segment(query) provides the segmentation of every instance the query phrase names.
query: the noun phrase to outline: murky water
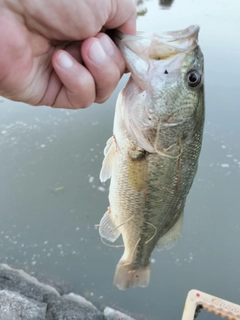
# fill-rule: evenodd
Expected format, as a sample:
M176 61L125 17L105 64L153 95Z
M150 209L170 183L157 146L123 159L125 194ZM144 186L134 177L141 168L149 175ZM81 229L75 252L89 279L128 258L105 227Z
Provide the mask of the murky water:
M240 43L239 36L240 22L239 18L240 6L238 0L231 1L223 0L198 0L173 1L170 10L165 10L164 1L149 0L142 5L147 14L138 17L138 30L153 31L180 29L195 23L201 25L200 44L205 56L206 110L206 119L203 144L198 173L186 204L184 225L182 237L174 248L168 251L154 252L152 256L151 281L147 288L134 288L123 292L112 286L112 281L116 265L122 253L122 249L109 248L102 244L95 226L99 221L108 206L108 186L100 183L98 178L102 160L102 152L107 138L111 135L115 101L119 90L124 84L127 77L122 80L112 97L103 105L95 105L88 109L76 111L56 110L49 108L34 108L18 103L3 101L0 106L0 261L23 267L28 266L32 270L57 280L63 279L74 291L90 298L97 306L108 305L121 309L133 314L138 319L180 319L186 295L192 287L240 304L240 248L240 207L239 203L240 177L240 112L239 99ZM201 319L210 319L209 314L202 314Z

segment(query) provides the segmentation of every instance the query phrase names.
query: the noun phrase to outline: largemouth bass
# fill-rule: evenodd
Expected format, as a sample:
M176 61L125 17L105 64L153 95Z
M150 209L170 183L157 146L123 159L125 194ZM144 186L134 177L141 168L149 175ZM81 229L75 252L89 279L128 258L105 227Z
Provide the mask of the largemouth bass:
M131 286L147 286L150 278L150 257L154 248L171 247L180 235L183 219L183 213L185 202L197 170L199 156L201 148L204 119L203 56L198 44L199 26L191 26L184 30L168 32L161 34L142 34L138 36L123 35L117 43L126 61L131 76L127 84L119 95L116 106L113 135L108 141L104 151L105 156L100 174L100 180L105 181L111 177L109 196L109 207L101 220L99 229L101 237L113 242L121 235L124 243L124 253L116 268L114 283L119 289L125 289Z

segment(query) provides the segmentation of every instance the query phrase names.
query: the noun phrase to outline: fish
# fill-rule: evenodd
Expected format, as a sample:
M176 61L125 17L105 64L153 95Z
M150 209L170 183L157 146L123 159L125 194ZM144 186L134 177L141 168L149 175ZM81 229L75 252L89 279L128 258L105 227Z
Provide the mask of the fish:
M150 274L151 254L154 248L160 249L172 247L180 237L182 228L185 202L197 171L199 155L201 150L204 121L204 58L198 43L199 26L192 25L183 30L160 33L143 33L135 35L124 35L119 33L115 41L125 59L130 75L129 80L118 96L114 117L113 134L107 142L104 152L104 157L100 174L100 179L103 183L110 178L109 195L109 206L99 224L100 237L114 243L121 234L124 246L124 252L116 268L113 282L121 291L133 286L147 287L150 280Z

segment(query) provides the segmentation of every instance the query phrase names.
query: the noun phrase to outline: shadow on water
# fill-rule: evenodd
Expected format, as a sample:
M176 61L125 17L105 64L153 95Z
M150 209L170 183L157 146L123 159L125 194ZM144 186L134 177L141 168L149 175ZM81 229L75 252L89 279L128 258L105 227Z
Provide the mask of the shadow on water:
M135 0L135 1L137 8L137 16L142 16L146 15L147 11L147 7L143 4L147 1L150 1L148 0ZM170 9L174 2L174 0L159 0L159 5L162 10Z
M174 0L159 0L159 5L161 9L170 9L170 8L174 2Z
M135 4L136 2L137 12L137 16L140 17L138 16L142 16L146 15L147 11L146 5L145 7L144 4L145 1L143 0L136 0Z
M108 184L100 184L99 173L103 157L103 149L107 140L112 134L114 110L117 94L127 81L127 75L123 78L111 98L103 105L94 105L86 110L71 111L46 108L32 108L26 105L6 101L0 102L0 221L0 261L30 269L55 280L63 280L70 285L72 290L89 298L98 306L108 305L130 312L137 319L159 320L180 319L187 293L190 289L195 288L235 303L239 303L240 290L239 245L240 216L239 211L240 151L239 141L240 137L239 78L237 67L240 59L239 31L240 27L239 15L240 5L238 0L231 1L231 7L228 0L202 0L200 6L196 0L176 0L169 10L161 10L158 0L144 1L148 13L137 18L137 28L144 31L177 30L192 24L200 24L200 45L205 57L206 118L203 145L197 174L186 204L184 226L182 236L174 248L167 251L153 252L151 263L151 283L146 289L135 288L122 292L112 286L113 273L123 250L106 247L102 244L95 226L100 220L108 205Z

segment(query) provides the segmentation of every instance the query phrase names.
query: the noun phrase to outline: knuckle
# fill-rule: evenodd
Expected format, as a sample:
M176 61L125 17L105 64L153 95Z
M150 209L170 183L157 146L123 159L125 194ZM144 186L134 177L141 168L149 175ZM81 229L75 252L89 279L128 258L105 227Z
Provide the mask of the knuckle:
M120 77L114 78L109 77L109 79L100 85L96 85L96 97L95 102L100 103L104 103L110 96L116 87L120 79Z

